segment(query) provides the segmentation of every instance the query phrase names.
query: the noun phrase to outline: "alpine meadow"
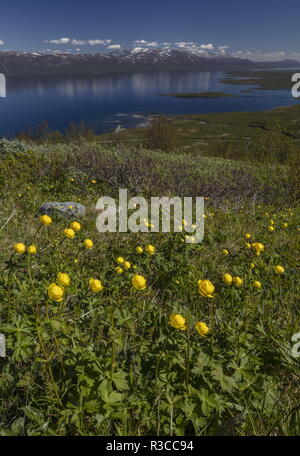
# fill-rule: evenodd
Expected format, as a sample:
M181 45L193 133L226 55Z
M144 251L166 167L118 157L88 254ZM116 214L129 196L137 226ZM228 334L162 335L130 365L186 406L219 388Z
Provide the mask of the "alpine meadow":
M139 451L140 437L161 436L185 440L184 451L188 451L188 437L300 436L300 283L299 279L300 183L300 53L292 46L299 26L290 10L283 14L277 2L255 3L244 11L236 1L230 3L230 18L223 2L218 2L218 18L212 6L190 1L191 10L175 0L171 10L156 2L142 14L135 0L127 6L117 0L115 7L91 0L71 6L55 0L49 9L32 1L19 3L18 13L6 2L0 33L0 69L4 86L0 100L0 436L84 436L111 437L109 450ZM171 215L175 226L162 230L162 212L155 223L150 210L138 219L139 230L108 230L99 231L100 198L118 202L120 190L125 190L134 203L128 209L128 217L140 209L137 196L150 204L153 198L204 198L204 210L199 221ZM265 26L270 23L282 29L282 36L276 36ZM250 27L236 27L247 12ZM197 235L204 222L204 238L198 243ZM126 445L121 437L133 437ZM15 33L4 25L8 20Z

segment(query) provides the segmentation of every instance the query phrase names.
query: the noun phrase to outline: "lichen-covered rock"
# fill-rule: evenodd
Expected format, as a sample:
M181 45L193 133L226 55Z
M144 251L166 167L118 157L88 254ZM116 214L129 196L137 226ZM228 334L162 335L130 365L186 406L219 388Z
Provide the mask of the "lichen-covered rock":
M86 207L82 204L75 202L69 201L67 202L47 202L42 205L39 209L39 213L43 215L47 214L48 215L60 215L64 217L84 217L86 214Z

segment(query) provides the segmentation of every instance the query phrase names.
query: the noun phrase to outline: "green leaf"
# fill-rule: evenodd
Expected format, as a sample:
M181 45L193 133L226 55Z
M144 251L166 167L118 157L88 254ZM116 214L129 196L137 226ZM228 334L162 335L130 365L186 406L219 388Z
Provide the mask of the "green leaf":
M117 389L121 391L128 389L128 383L126 379L127 375L125 371L120 370L115 372L114 372L112 376L112 380Z

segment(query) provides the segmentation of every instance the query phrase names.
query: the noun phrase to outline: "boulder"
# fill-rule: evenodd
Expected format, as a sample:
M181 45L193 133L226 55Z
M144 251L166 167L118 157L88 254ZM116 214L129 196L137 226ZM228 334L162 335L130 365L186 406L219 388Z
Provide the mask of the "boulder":
M39 208L39 212L42 215L60 215L64 217L84 217L86 214L86 207L82 204L75 202L70 201L66 202L46 202Z

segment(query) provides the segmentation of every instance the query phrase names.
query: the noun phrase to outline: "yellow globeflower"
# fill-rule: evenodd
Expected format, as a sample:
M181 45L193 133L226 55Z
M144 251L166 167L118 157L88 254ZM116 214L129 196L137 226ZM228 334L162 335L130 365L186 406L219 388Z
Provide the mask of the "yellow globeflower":
M20 254L24 254L26 252L26 248L24 244L22 243L16 243L14 246L15 251Z
M115 268L115 272L120 275L123 274L124 270L119 266Z
M247 243L245 244L246 248L251 249L251 244L249 243Z
M264 245L261 243L255 242L257 243L253 243L252 246L252 247L256 252L260 253L264 251Z
M255 264L253 263L251 263L250 266L251 269L255 268Z
M70 226L70 228L74 230L75 232L79 232L81 229L81 224L79 222L73 221Z
M69 274L60 272L57 276L57 280L60 285L64 287L68 287L70 285L71 281Z
M226 257L229 253L229 251L227 249L223 249L222 252Z
M171 314L170 317L170 323L174 328L182 330L186 330L186 320L182 315L178 314Z
M43 225L47 226L51 224L52 222L51 216L50 218L48 215L43 215L40 217L40 221Z
M203 337L205 337L209 331L209 329L205 322L200 322L200 321L196 323L195 328L199 334Z
M70 229L65 229L64 231L65 235L67 238L72 239L74 238L76 233L75 232L73 229L69 228Z
M276 274L283 274L285 270L283 269L285 268L279 265L278 265L276 266L275 266L274 270Z
M125 270L129 270L131 267L131 263L129 261L125 261L123 265L123 266Z
M238 277L234 277L233 280L234 284L238 287L240 287L243 283L243 281L240 277L236 276Z
M245 236L246 239L250 239L251 238L251 234L250 233L246 233Z
M271 232L273 232L275 229L273 225L269 225L268 227L268 231Z
M92 278L89 281L90 288L96 293L102 291L104 288L102 284L101 280L96 279Z
M92 240L88 239L85 239L83 242L84 247L89 250L90 249L92 249L94 245Z
M138 254L142 254L143 252L143 248L141 246L137 246L139 247L136 247L136 251Z
M123 264L125 260L124 259L123 257L118 257L116 260L117 263L119 264Z
M155 252L155 247L152 245L150 244L146 246L145 249L148 254L153 255Z
M253 283L253 287L259 289L263 286L262 285L261 282L257 281L254 281Z
M205 297L213 298L213 295L215 288L211 281L206 279L204 280L200 280L198 281L199 291L200 294Z
M287 228L288 227L288 223L284 222L282 226L283 228Z
M147 285L147 281L146 280L142 275L136 274L132 279L132 283L133 287L137 289L138 290L143 290L145 289Z
M269 223L271 224L269 225L274 225L276 223L272 220L271 219Z
M27 250L29 254L35 255L37 253L37 249L35 245L30 245L32 246L29 246Z
M228 273L224 273L226 274L223 274L223 279L224 283L228 284L229 285L231 284L233 280L232 276Z
M57 302L61 302L63 299L64 293L64 289L56 284L54 283L52 283L48 288L48 295L49 297Z

